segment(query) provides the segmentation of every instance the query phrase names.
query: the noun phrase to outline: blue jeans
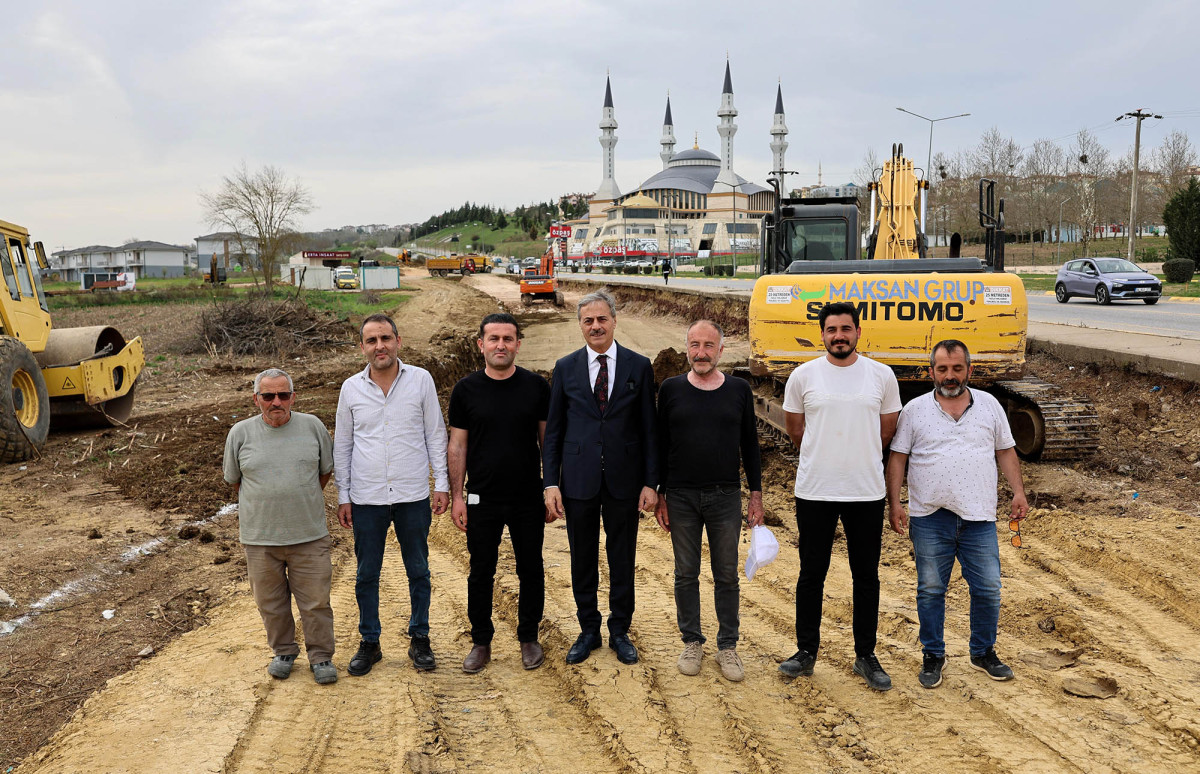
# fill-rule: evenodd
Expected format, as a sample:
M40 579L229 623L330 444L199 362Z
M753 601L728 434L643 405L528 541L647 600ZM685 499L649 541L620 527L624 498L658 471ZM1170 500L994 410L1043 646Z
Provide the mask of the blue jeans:
M386 505L369 505L351 504L357 568L355 591L360 614L359 632L363 641L378 642L381 634L379 615L379 581L389 525L394 525L396 538L400 546L409 586L411 610L408 632L410 636L428 637L431 588L428 560L428 536L431 524L430 499L426 498L419 501Z
M735 648L739 638L739 605L738 548L742 523L740 486L715 486L707 488L668 489L665 493L667 500L675 565L674 588L678 624L683 642L705 642L701 627L701 606L699 582L702 548L702 533L707 530L718 628L717 641L719 649Z
M999 549L995 521L965 521L949 510L940 509L929 515L912 518L910 522L910 534L913 544L918 577L917 608L920 625L919 638L926 655L941 657L945 655L944 631L945 609L945 595L954 562L957 557L970 593L970 655L979 657L995 646L1001 594Z

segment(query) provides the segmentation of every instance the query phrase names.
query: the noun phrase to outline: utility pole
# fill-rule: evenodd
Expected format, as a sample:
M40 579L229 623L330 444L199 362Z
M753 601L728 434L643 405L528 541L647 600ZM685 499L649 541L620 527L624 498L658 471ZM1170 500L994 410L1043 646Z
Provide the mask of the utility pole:
M1131 190L1131 199L1130 216L1128 226L1128 239L1127 258L1131 263L1134 259L1135 230L1137 221L1138 189L1138 180L1141 124L1144 119L1152 117L1160 120L1162 116L1144 112L1144 108L1120 115L1115 120L1119 122L1125 118L1136 118L1135 142Z

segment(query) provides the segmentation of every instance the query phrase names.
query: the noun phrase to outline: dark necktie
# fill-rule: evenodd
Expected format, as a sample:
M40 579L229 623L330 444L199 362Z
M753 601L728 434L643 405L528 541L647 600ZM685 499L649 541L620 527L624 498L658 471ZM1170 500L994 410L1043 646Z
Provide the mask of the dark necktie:
M607 356L603 354L598 355L599 370L594 387L594 393L600 413L604 414L607 406L608 398L608 375Z

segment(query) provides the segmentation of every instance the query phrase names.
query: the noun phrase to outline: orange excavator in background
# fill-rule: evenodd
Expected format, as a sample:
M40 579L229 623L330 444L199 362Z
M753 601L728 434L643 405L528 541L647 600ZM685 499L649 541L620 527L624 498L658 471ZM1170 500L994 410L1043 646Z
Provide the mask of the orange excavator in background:
M540 258L538 267L529 266L524 269L520 282L521 301L523 306L532 306L535 301L549 301L561 308L565 303L562 292L557 289L557 281L554 275L554 242Z

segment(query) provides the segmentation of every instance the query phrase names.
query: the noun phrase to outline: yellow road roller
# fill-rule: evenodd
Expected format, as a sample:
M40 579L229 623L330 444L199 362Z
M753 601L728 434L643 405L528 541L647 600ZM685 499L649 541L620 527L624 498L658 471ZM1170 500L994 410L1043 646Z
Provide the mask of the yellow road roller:
M54 330L39 272L49 268L42 242L31 243L25 228L0 220L0 335L0 463L31 459L41 449L51 428L60 429L122 425L132 413L135 384L144 366L144 350L140 337L127 342L116 329L108 325Z

